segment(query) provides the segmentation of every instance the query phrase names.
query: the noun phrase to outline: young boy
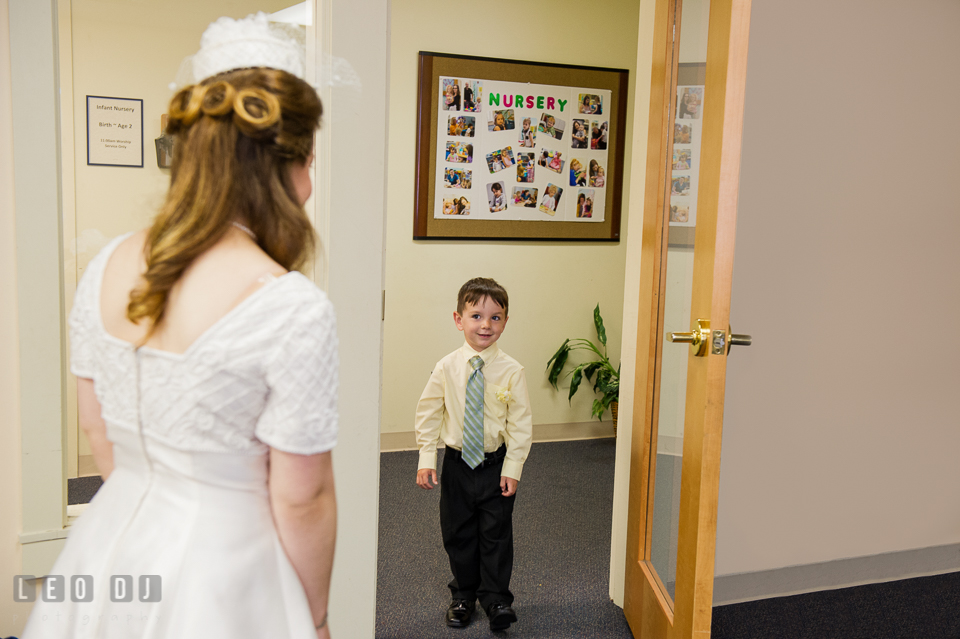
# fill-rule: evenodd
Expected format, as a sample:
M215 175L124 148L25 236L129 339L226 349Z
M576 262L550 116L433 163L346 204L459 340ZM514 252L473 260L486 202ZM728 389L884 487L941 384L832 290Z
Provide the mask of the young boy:
M458 329L464 333L466 343L437 363L418 403L415 428L420 454L416 484L428 490L437 485L436 454L439 439L446 445L440 483L440 521L444 546L449 558L454 579L448 584L453 598L446 615L447 626L462 628L470 623L477 598L487 614L491 631L507 629L518 618L512 607L514 598L509 588L513 559L512 514L518 482L531 445L532 417L523 367L496 346L508 320L508 293L493 279L477 278L468 281L459 291L454 320Z

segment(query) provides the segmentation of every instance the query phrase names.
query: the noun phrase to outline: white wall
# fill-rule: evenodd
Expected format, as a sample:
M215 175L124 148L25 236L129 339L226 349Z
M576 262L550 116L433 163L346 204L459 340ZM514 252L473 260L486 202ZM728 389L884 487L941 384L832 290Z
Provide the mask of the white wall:
M0 635L20 634L30 609L29 605L13 603L12 575L21 574L21 554L18 537L21 527L20 399L18 343L19 335L17 315L18 307L16 280L16 247L15 238L11 88L8 6L7 0L0 0L0 408L0 483L4 488L0 493L0 583Z
M960 383L960 347L952 325L960 313L960 129L955 125L954 106L960 102L960 38L960 4L950 0L811 2L770 1L754 3L748 68L739 215L731 317L737 331L754 334L754 346L733 352L728 368L718 527L717 575L740 573L960 542L960 427L955 399Z
M350 63L360 80L360 89L341 86L329 88L326 148L321 148L318 171L329 186L329 295L337 310L340 350L339 443L334 453L339 514L337 549L331 586L330 617L333 637L374 637L375 625L379 489L380 373L382 340L381 304L386 176L387 88L389 37L389 5L387 0L337 0L324 4L322 45L328 55Z
M452 319L459 287L471 277L486 276L498 280L510 293L510 322L499 344L526 367L535 424L589 422L593 393L585 385L569 406L564 389L557 393L546 381L544 366L566 337L595 338L591 312L599 302L607 329L610 360L619 361L624 275L628 223L622 223L621 243L478 242L412 241L418 50L629 69L631 97L635 75L638 1L634 0L604 0L590 4L538 0L459 3L455 6L438 0L395 3L391 21L391 40L389 168L386 252L386 318L384 328L384 357L383 432L412 431L416 403L435 362L464 342ZM475 31L450 20L454 13L465 20L489 21L490 28ZM630 175L632 116L628 120L624 180ZM604 15L602 37L598 37L590 19ZM624 188L624 207L628 206L630 189Z

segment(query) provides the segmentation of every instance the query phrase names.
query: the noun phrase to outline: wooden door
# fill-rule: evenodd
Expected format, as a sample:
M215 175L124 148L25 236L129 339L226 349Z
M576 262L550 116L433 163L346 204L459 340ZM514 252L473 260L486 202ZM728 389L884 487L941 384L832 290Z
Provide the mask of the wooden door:
M710 637L715 541L726 364L731 338L729 322L750 5L750 0L657 0L644 208L633 437L631 451L625 601L625 613L634 635L643 639ZM689 32L701 32L705 41L685 51L701 51L706 62L682 60L684 24ZM692 333L683 339L696 343L670 343L665 336L681 332Z

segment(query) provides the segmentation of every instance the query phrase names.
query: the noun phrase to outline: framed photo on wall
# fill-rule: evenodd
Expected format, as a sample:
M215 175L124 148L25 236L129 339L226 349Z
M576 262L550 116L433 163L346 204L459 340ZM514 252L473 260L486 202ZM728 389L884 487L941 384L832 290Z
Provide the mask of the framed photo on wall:
M418 96L414 239L619 241L620 235L628 80L627 70L472 57L420 51Z

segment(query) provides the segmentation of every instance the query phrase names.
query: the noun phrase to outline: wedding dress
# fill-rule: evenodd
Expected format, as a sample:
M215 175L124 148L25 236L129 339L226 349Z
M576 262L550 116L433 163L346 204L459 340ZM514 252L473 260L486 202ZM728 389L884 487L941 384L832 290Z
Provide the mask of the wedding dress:
M91 261L79 285L70 319L72 372L79 377L92 378L113 449L115 469L69 532L66 544L50 574L62 576L62 602L37 600L23 639L58 638L315 638L314 625L303 588L281 545L272 519L267 487L269 447L304 455L332 450L337 440L337 347L334 311L326 296L303 275L294 271L270 280L206 331L182 355L134 345L107 334L100 316L100 288L106 261L125 235L115 239ZM121 592L132 601L113 601Z

